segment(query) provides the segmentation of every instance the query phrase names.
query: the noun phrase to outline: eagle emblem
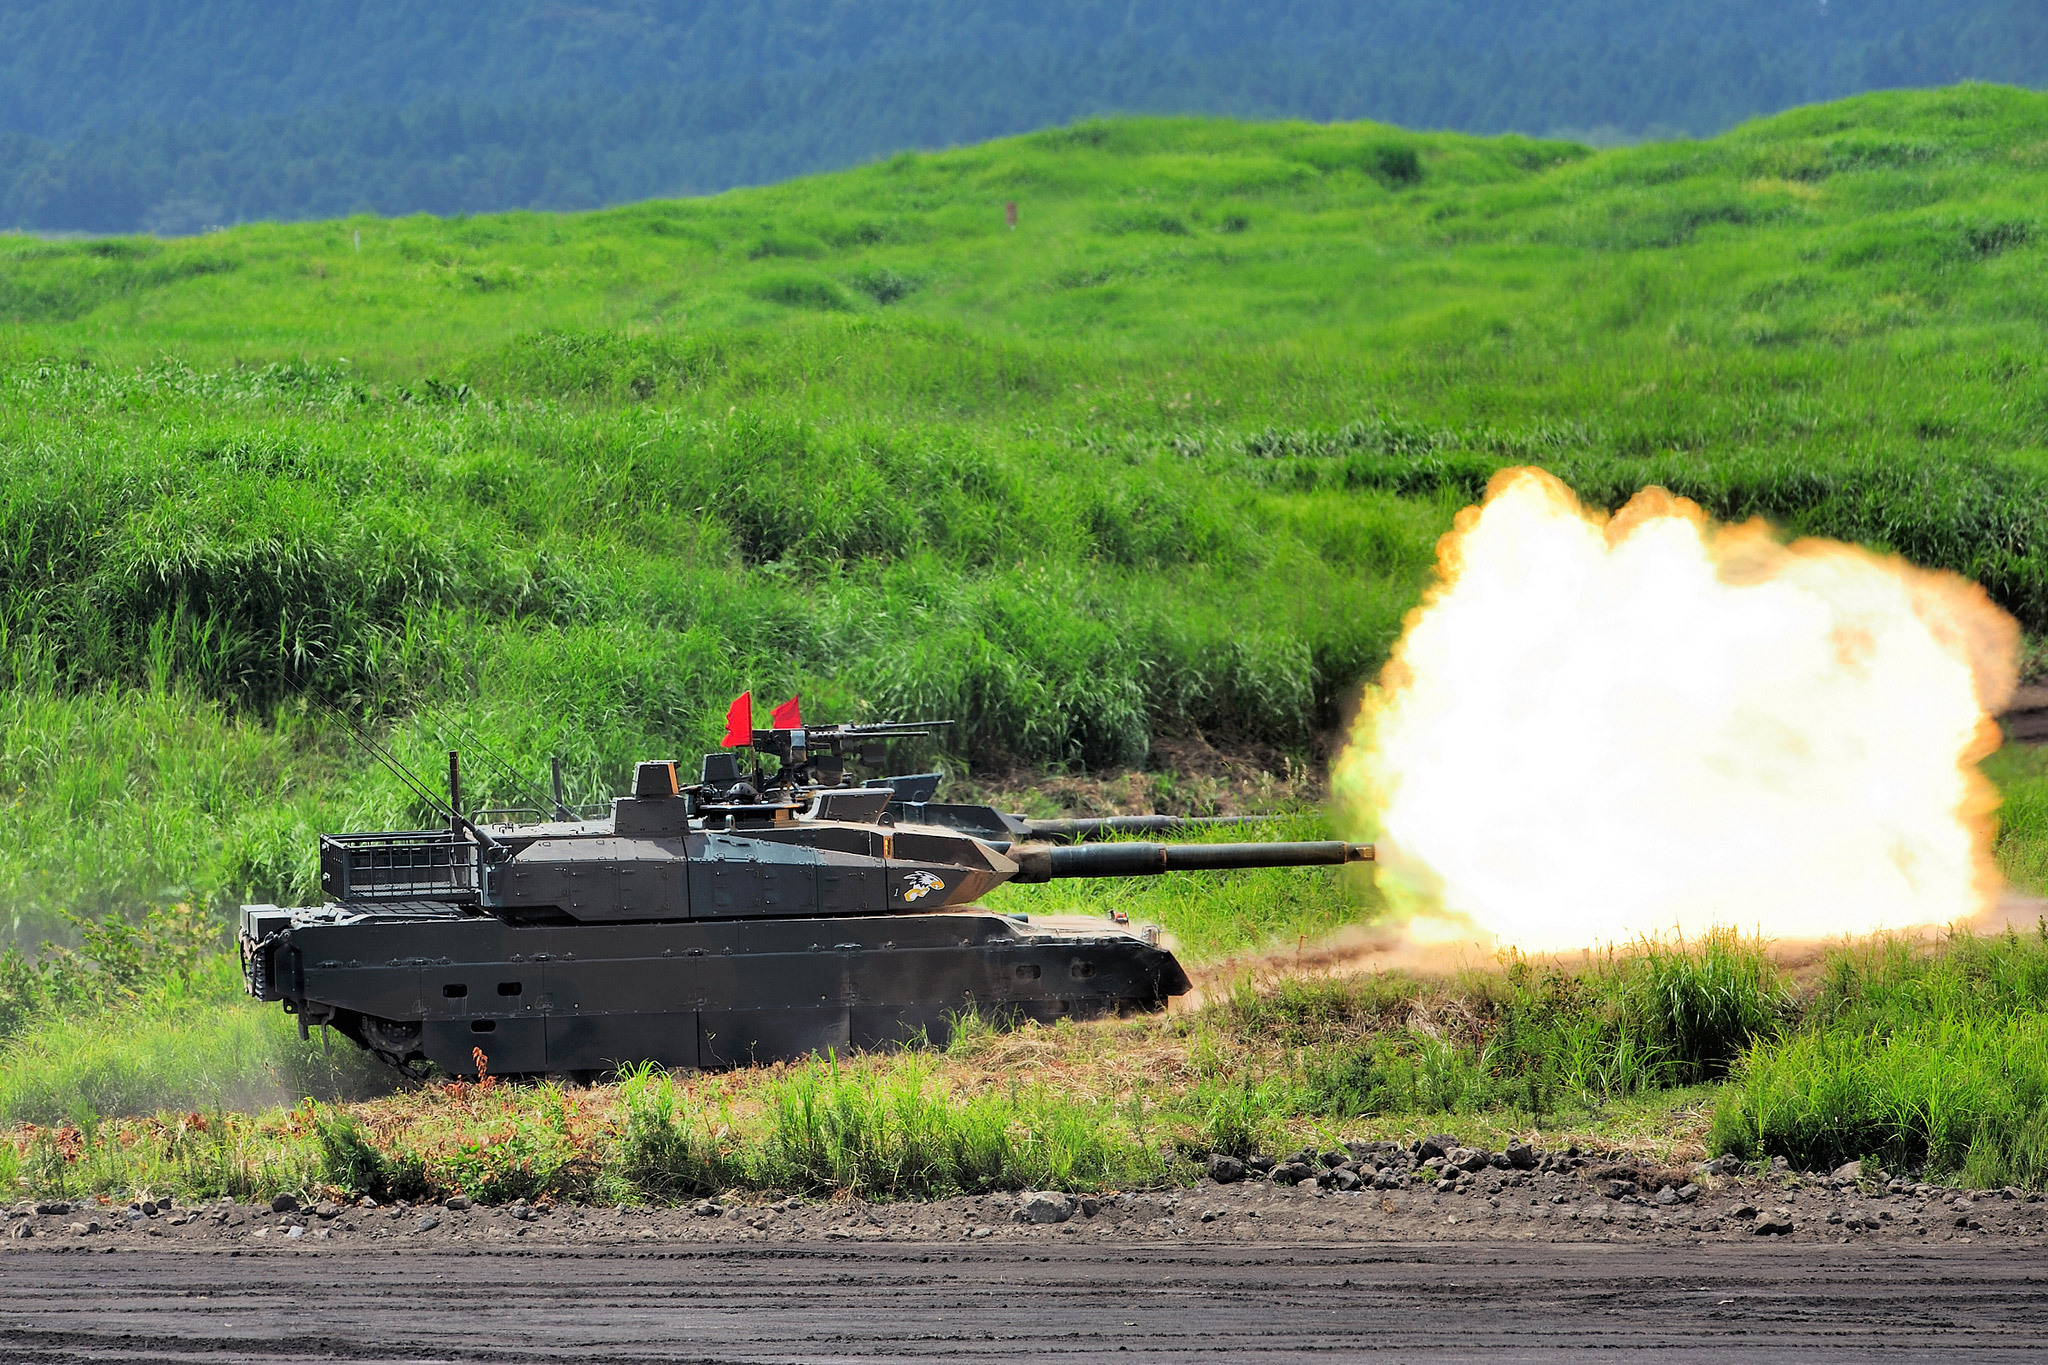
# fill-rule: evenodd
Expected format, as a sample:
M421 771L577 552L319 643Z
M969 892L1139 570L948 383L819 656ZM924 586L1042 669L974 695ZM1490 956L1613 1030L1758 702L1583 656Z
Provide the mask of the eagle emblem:
M908 873L902 897L906 903L915 902L933 893L944 890L945 884L938 876L926 871L919 870Z

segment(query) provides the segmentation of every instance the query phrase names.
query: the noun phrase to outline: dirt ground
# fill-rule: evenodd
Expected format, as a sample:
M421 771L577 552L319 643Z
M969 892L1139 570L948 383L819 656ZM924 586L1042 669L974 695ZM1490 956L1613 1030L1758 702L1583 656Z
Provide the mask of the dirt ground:
M95 1251L118 1247L229 1249L247 1255L324 1254L371 1247L391 1254L522 1245L572 1248L858 1242L955 1242L1047 1247L1219 1246L1303 1242L1515 1241L1961 1245L2048 1245L2048 1206L2038 1193L1965 1191L1921 1184L1862 1182L1813 1177L1732 1178L1586 1158L1574 1169L1545 1172L1480 1169L1454 1191L1430 1185L1349 1191L1255 1179L1169 1191L1064 1198L1065 1210L1040 1210L1061 1221L1018 1222L1025 1195L1003 1194L920 1203L713 1200L678 1208L512 1206L493 1208L321 1206L288 1212L225 1202L146 1214L125 1206L17 1206L7 1212L4 1251L25 1252L60 1245Z
M1363 1358L1498 1365L1582 1360L1618 1351L1642 1365L1708 1360L1760 1365L1817 1360L1963 1362L2035 1359L2048 1332L2048 1255L2036 1241L1989 1248L1912 1242L1820 1247L1770 1239L1689 1244L1652 1237L1605 1244L1477 1239L1433 1243L1319 1240L1238 1243L1186 1233L1119 1239L1043 1230L979 1242L665 1241L557 1241L548 1219L522 1243L467 1247L447 1235L400 1244L341 1241L248 1254L217 1237L180 1246L168 1237L23 1244L0 1254L0 1361L295 1365L309 1361L732 1362L1298 1361Z

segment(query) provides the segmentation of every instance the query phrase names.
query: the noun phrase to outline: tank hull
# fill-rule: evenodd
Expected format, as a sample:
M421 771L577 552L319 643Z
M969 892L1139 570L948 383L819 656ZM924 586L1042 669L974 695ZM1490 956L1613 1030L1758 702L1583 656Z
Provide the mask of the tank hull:
M260 998L283 1001L307 1025L329 1024L392 1063L416 1069L429 1060L451 1075L597 1073L645 1061L668 1067L713 1069L945 1038L966 1011L1002 1021L1077 1019L1160 1007L1189 985L1173 954L1127 931L1044 927L973 909L917 914L618 924L521 924L425 904L408 907L246 908L242 948L249 989Z

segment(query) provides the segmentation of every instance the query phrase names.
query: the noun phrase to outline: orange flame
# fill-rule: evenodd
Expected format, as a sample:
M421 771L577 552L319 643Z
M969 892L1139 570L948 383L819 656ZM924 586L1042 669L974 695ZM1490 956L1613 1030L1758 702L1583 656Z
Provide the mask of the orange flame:
M1817 938L1949 922L1987 908L2000 884L1990 850L1996 794L1974 766L2000 742L1993 720L2015 686L2019 628L1975 583L1831 541L1780 542L1763 522L1718 526L1689 501L1649 487L1612 518L1582 508L1564 484L1536 469L1497 474L1481 507L1464 509L1438 547L1438 576L1364 705L1334 777L1341 810L1357 833L1379 842L1378 883L1418 937L1472 940L1544 951L1729 925L1778 937Z

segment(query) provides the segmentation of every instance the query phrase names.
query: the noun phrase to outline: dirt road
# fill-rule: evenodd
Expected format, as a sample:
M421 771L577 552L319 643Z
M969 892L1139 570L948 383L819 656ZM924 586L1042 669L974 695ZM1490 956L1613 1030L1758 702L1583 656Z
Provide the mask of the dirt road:
M2038 1245L1825 1245L1756 1241L1686 1245L1478 1241L1429 1245L1108 1247L1078 1243L533 1246L436 1250L233 1251L80 1244L10 1252L0 1263L0 1360L37 1362L564 1361L1059 1361L1374 1358L1409 1361L1562 1361L1619 1349L1632 1361L1978 1361L2030 1359L2048 1348L2048 1249Z

